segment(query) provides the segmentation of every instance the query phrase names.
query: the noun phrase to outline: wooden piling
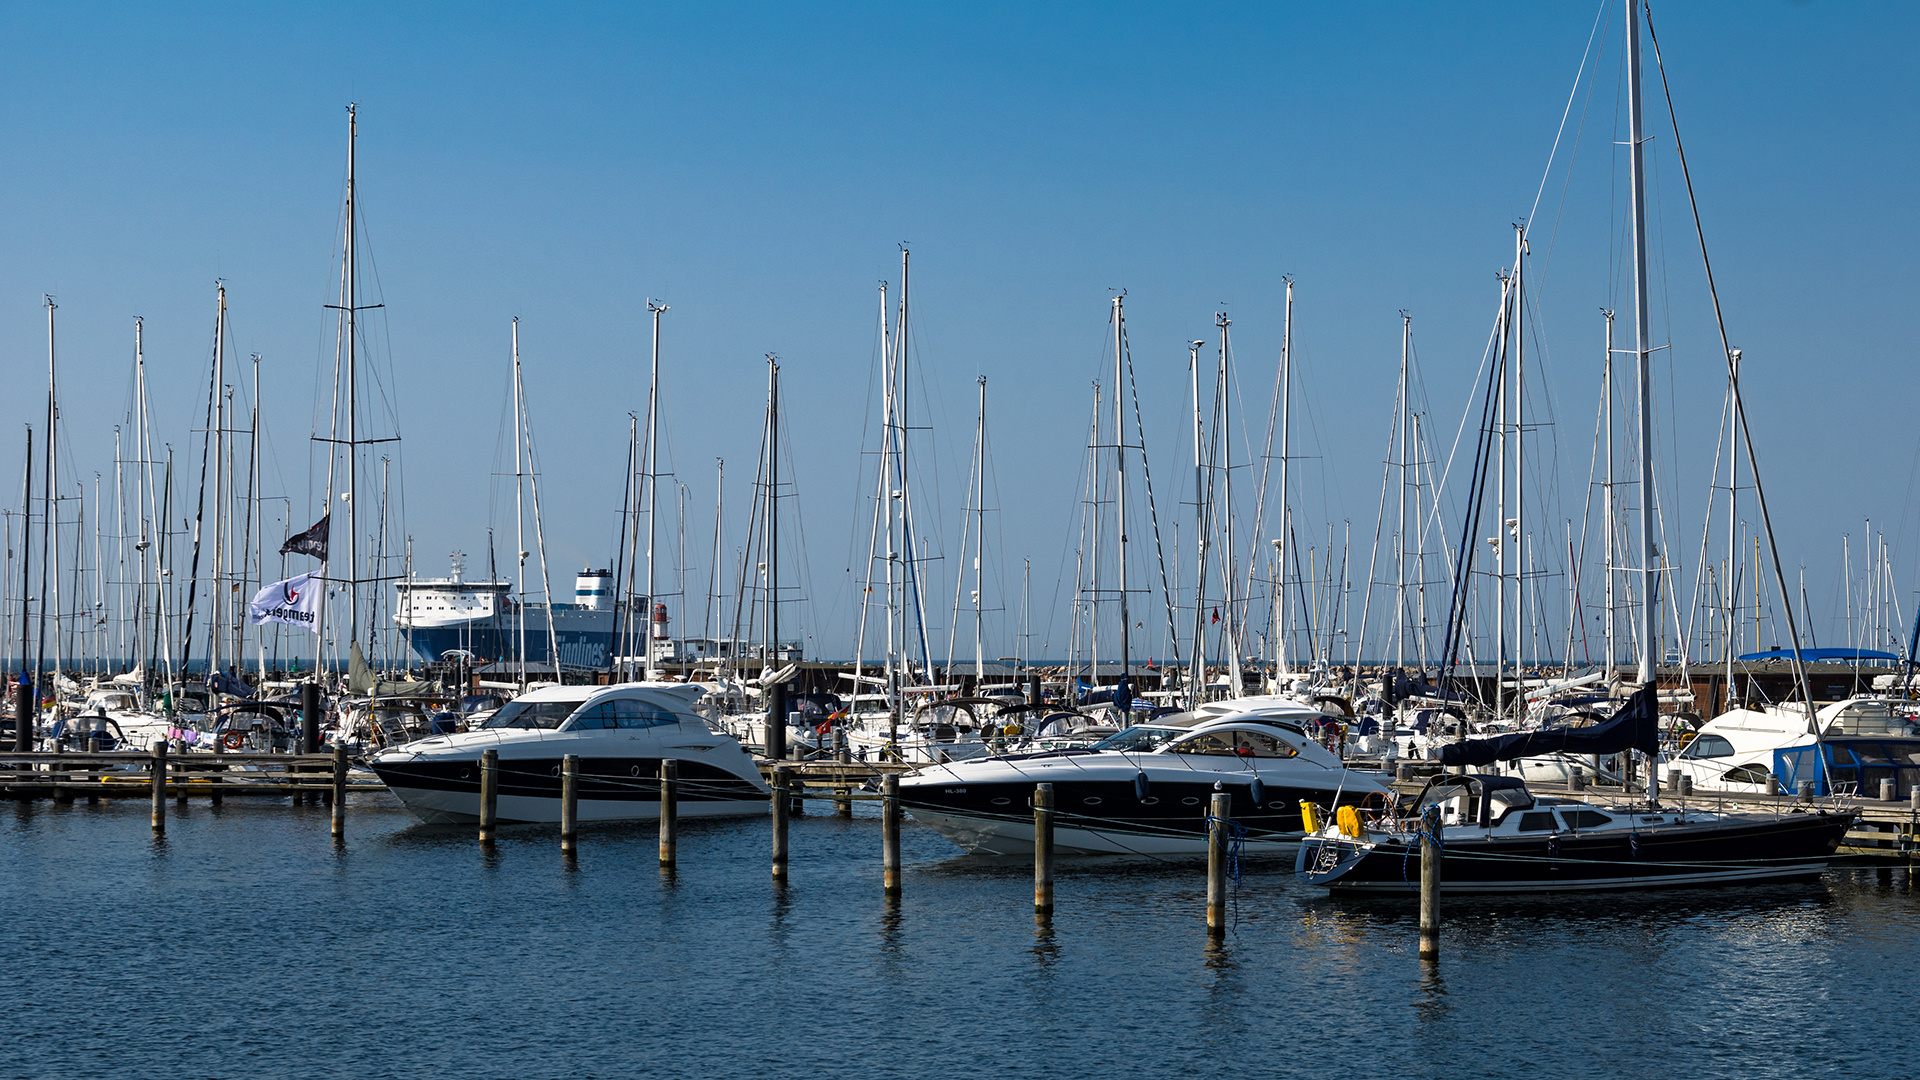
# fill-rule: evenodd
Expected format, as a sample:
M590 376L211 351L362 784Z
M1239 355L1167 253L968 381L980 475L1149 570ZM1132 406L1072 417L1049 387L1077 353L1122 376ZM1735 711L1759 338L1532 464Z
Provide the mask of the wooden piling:
M881 826L883 853L883 884L885 895L896 898L901 891L900 852L900 813L897 774L890 773L882 779L882 819Z
M334 749L334 754L331 789L329 793L331 808L331 836L337 840L344 838L346 812L346 789L349 764L346 747L338 743Z
M675 865L677 856L677 759L663 759L660 768L659 862L662 866L671 867Z
M1227 887L1228 839L1232 797L1226 792L1216 792L1211 796L1208 829L1207 927L1210 937L1223 937L1227 926Z
M491 844L494 840L496 823L498 779L498 750L490 748L482 751L480 770L480 797L478 838L482 844Z
M835 808L840 818L853 818L853 802L851 798L851 786L843 776L835 790L836 797ZM844 745L844 731L836 725L835 732L837 741L842 743L836 753L836 759L843 768L850 766L852 761L851 750Z
M1891 778L1881 779L1879 797L1880 801L1891 803L1897 801L1896 792L1897 788L1896 781Z
M1033 800L1034 818L1034 904L1036 916L1050 916L1054 908L1054 789L1051 783L1036 784Z
M155 740L151 747L150 779L151 783L151 826L154 833L164 833L166 821L166 807L165 802L167 775L167 744L165 740Z
M54 740L52 755L49 765L53 801L57 804L70 804L73 800L73 791L61 783L64 778L64 766L62 762L63 748L58 740Z
M1442 828L1439 805L1427 807L1422 817L1419 937L1419 954L1422 959L1437 959L1439 952L1439 938L1440 918L1439 905L1442 880Z
M787 879L790 788L792 781L792 770L784 765L773 769L772 796L772 876L776 881L783 882Z
M577 755L563 755L561 767L561 814L560 823L561 845L563 854L571 856L577 852L577 793L579 769L579 759Z

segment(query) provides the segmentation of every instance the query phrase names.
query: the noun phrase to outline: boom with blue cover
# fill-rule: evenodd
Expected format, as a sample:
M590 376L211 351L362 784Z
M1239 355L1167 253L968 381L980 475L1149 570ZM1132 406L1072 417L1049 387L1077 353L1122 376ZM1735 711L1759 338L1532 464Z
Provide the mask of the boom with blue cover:
M1636 748L1650 754L1657 753L1659 740L1656 689L1651 681L1629 699L1619 713L1607 720L1591 726L1554 728L1483 739L1473 739L1442 746L1440 760L1444 766L1479 766L1498 761L1560 753L1587 755L1606 755Z

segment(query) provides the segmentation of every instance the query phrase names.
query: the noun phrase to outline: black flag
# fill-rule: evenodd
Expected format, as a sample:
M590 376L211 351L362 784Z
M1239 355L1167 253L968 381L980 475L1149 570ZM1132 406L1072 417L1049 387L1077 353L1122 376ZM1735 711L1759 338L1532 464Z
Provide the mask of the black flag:
M330 512L308 529L288 539L279 550L281 554L297 553L310 555L324 562L328 557L328 542L330 519Z

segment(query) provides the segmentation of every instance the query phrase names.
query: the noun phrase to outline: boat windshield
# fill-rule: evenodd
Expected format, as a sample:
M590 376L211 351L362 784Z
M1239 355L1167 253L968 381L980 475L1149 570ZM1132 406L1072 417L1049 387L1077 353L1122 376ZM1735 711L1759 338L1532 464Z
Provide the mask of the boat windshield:
M1090 748L1094 750L1104 750L1134 752L1151 752L1177 736L1185 733L1182 729L1162 727L1151 725L1135 725L1093 743Z
M555 729L582 704L577 701L513 701L503 706L480 726L486 729L514 728L537 729Z

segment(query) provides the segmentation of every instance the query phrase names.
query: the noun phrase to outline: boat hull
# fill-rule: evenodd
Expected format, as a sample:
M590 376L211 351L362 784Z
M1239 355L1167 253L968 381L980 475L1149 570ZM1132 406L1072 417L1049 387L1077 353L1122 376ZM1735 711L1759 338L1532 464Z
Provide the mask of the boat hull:
M1442 892L1446 894L1555 892L1663 888L1792 880L1816 877L1825 870L1853 820L1852 814L1794 814L1779 818L1720 819L1694 823L1679 822L1626 830L1613 829L1515 838L1457 840L1443 835ZM1419 892L1421 856L1414 841L1355 839L1319 834L1302 841L1295 868L1303 879L1340 894L1413 895Z
M480 766L475 759L387 762L376 759L370 767L413 814L430 823L474 823L480 818ZM660 813L659 780L661 757L582 758L576 798L577 816L580 821L658 820ZM675 813L680 817L746 816L771 812L767 791L745 777L691 758L676 758L679 778ZM560 758L503 758L496 800L496 820L502 824L559 822L560 818Z
M1030 779L992 783L916 783L901 790L908 812L971 854L1032 855L1034 844L1031 798L1036 779L1055 785L1054 848L1061 854L1206 854L1208 813L1218 774L1188 772L1184 778L1153 775L1143 798L1131 773L1111 779L1072 779L1066 770L1049 770ZM1221 783L1229 797L1242 851L1250 854L1290 852L1305 834L1300 802L1324 805L1360 803L1369 791L1265 781L1262 802L1256 806L1245 778Z

